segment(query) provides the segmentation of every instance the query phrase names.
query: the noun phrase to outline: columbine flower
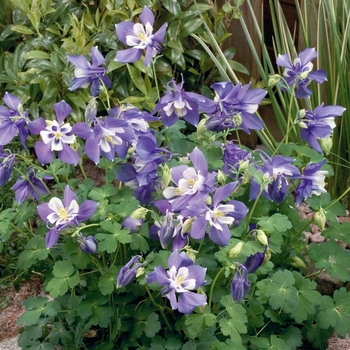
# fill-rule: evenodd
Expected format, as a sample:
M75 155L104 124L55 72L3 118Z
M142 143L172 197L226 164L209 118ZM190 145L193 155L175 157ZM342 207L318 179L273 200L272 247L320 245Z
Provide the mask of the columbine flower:
M179 118L182 118L192 125L197 126L199 119L199 110L197 104L201 107L202 110L206 111L206 105L208 109L214 102L205 97L196 93L186 92L182 89L183 87L184 81L177 85L173 79L167 85L167 94L163 96L157 104L153 113L154 114L161 110L160 116L164 126L169 127L176 123ZM172 88L169 86L172 85Z
M54 197L47 203L43 203L38 206L38 212L40 217L49 225L53 225L46 235L46 246L48 249L55 245L58 240L60 231L70 226L77 225L81 222L85 221L91 217L95 211L98 204L95 202L90 200L86 200L79 206L76 200L76 194L66 185L63 196L63 201L56 197Z
M205 284L205 280L206 268L194 264L192 259L189 258L186 253L182 252L174 251L170 256L168 260L168 266L169 270L166 271L163 267L159 266L154 269L154 271L147 275L147 283L158 282L159 285L164 285L161 293L167 297L170 301L171 306L173 310L177 310L182 313L189 314L193 311L195 307L207 305L206 296L203 294L197 294L191 291ZM179 295L178 299L175 295Z
M223 162L224 163L223 170L224 173L234 178L242 171L244 171L249 164L252 158L251 152L245 150L239 147L229 140L224 147Z
M116 61L124 63L130 63L135 62L140 59L143 50L146 50L144 65L149 66L154 56L161 51L161 47L159 43L163 42L164 40L167 23L164 23L160 29L153 35L154 16L151 10L145 6L140 15L140 19L142 23L134 23L127 21L117 24L115 28L118 37L122 43L128 46L132 46L132 48L118 51L116 55Z
M15 136L18 133L21 143L25 149L26 147L25 143L29 133L26 127L29 121L28 116L29 113L26 110L24 113L22 103L19 98L12 94L6 92L3 100L9 108L4 106L0 106L0 146L7 145Z
M265 254L266 252L267 246L265 246L264 252L258 252L252 255L250 255L244 263L243 265L245 266L248 274L250 273L254 273L263 263L265 258Z
M287 194L288 186L288 178L294 179L299 177L300 173L297 167L296 167L291 164L294 160L294 159L277 155L271 158L265 154L265 156L261 152L260 156L263 161L264 165L260 169L263 173L265 177L269 179L269 182L262 193L264 197L275 202L277 204L281 204L285 199ZM252 184L250 195L250 199L256 199L259 192L260 186L253 179Z
M209 234L209 238L215 243L222 246L226 246L228 243L231 236L229 229L229 226L236 225L244 218L248 211L248 208L241 202L233 200L226 203L225 205L220 202L229 196L237 185L237 182L232 182L217 189L213 197L213 208L205 211L205 218L209 223L210 227Z
M236 272L233 279L231 283L231 294L234 301L236 302L243 298L245 296L249 289L250 285L250 283L248 279L247 269L244 265L240 264L238 264Z
M322 170L321 169L327 159L325 159L318 163L311 163L307 165L302 176L300 177L301 181L296 190L297 195L296 196L296 204L300 205L303 199L307 199L313 194L318 196L322 194L327 192L325 189L325 178L328 174L328 171Z
M242 85L240 83L234 86L231 82L221 82L219 83L215 83L211 86L215 91L215 96L216 108L214 112L207 113L209 117L206 122L207 128L212 131L221 131L229 128L240 129L244 130L248 134L250 133L250 129L255 130L262 130L264 125L263 121L255 114L260 103L267 93L265 90L256 88L252 89L249 89L251 84Z
M127 285L134 280L137 274L139 268L146 264L146 262L142 263L139 263L139 261L142 257L139 255L135 255L137 256L132 257L130 261L125 265L121 268L117 277L117 288L125 287Z
M321 69L313 72L312 73L313 65L311 62L313 60L317 57L317 53L315 48L308 48L301 52L300 52L299 56L292 63L288 54L279 55L276 61L277 65L285 68L283 75L286 82L288 86L292 86L296 85L297 88L295 96L298 98L304 98L309 96L313 93L306 87L313 80L320 84L326 80L326 75L325 71ZM285 89L282 85L282 89L286 90Z
M345 108L336 105L326 106L325 108L323 103L314 109L314 111L304 110L299 111L299 125L301 128L300 132L301 138L305 140L309 145L311 147L320 153L322 153L322 149L320 145L320 141L329 138L333 134L333 130L336 126L334 118L340 116L345 112Z
M7 183L11 176L15 159L15 155L2 153L2 146L0 146L0 159L2 159L2 161L0 164L0 187L1 187Z
M69 145L74 144L76 139L76 135L84 138L88 138L92 132L86 123L81 122L73 125L73 127L68 123L64 123L64 121L68 115L72 112L72 108L64 101L54 104L53 107L57 117L57 121L46 121L42 118L38 118L29 124L30 131L34 134L40 134L42 140L37 141L35 145L35 149L37 157L41 164L48 164L53 160L55 151L58 151L58 158L63 162L75 165L79 162L79 156L76 151L72 149Z
M209 192L213 192L215 183L216 172L208 173L208 167L207 162L202 152L196 147L191 153L189 157L195 167L190 167L186 165L177 166L171 169L171 175L172 181L178 186L174 187L167 187L163 192L164 197L171 200L172 207L175 212L186 208L190 204L197 201L204 202L207 197Z
M69 90L73 91L81 87L86 88L91 82L91 87L90 92L91 96L98 96L100 87L102 81L107 87L111 87L111 82L110 78L106 74L106 68L101 66L105 64L105 60L103 56L99 51L97 47L92 47L90 52L91 56L92 64L82 55L74 56L76 55L68 55L67 59L76 66L74 72L75 77L72 81L70 85Z
M79 238L78 236L77 240L79 244L79 249L84 252L88 254L92 254L96 253L98 241L92 236L91 235L87 237L83 236L82 233L79 233Z
M15 199L19 204L23 203L25 199L29 198L33 198L37 200L40 200L40 195L49 194L48 188L44 185L43 180L50 180L54 179L50 176L43 176L41 180L35 176L34 168L27 168L26 174L19 176L16 182L11 189L15 191Z
M97 164L100 162L101 155L110 160L114 160L117 153L120 158L124 159L128 149L127 142L131 142L135 141L136 137L132 129L126 121L109 117L105 117L103 120L98 118L94 118L94 125L92 134L87 140L85 144L85 151L88 157Z

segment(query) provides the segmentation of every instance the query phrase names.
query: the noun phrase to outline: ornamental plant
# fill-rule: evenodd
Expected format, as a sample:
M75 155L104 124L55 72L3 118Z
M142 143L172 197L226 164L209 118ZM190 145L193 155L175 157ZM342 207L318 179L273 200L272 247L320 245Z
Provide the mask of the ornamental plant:
M300 133L300 143L290 143L287 135L280 144L271 138L257 112L268 93L261 85L242 84L235 78L243 68L233 62L231 51L223 52L219 45L227 36L220 22L230 20L225 11L201 2L103 2L97 8L72 2L43 2L34 6L32 1L12 2L11 14L16 22L1 32L2 49L15 48L4 57L5 73L0 74L1 89L6 90L0 110L1 126L12 133L1 138L0 169L2 208L0 214L0 250L8 258L12 246L17 244L19 252L3 270L4 277L18 276L14 283L33 274L41 276L47 296L31 296L23 302L26 311L17 320L21 328L18 343L24 349L54 349L58 344L65 349L286 349L296 349L307 342L319 349L325 349L329 337L336 331L341 337L350 332L350 295L344 285L350 280L348 265L350 254L339 242L350 243L348 236L349 225L338 223L336 216L345 214L345 207L328 193L326 180L333 175L332 167L323 155L322 139L332 133L334 117L342 118L345 106L323 104L300 110L292 127ZM273 76L278 90L303 99L307 84L326 83L323 72L312 76L310 60L316 53L307 47L293 64L283 55L282 66L288 69L287 77ZM316 287L321 271L345 284L329 295L322 295ZM256 131L266 143L260 149L249 149L239 142L239 133ZM312 223L319 227L326 242L307 244L304 235ZM312 220L300 219L298 207L305 203L316 212Z

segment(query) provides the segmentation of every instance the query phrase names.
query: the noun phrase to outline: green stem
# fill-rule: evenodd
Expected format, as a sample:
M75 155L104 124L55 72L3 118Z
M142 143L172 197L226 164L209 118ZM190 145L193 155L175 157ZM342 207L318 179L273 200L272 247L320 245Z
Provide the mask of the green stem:
M150 299L154 306L158 309L162 316L170 332L172 332L172 328L169 323L164 313L163 309L155 300L147 285L145 285L145 288L148 294Z
M19 228L14 224L11 222L9 222L9 225L16 230L16 232L20 233L21 234L25 237L28 238L28 236L24 231ZM29 232L34 236L35 236L34 232L30 231Z
M87 180L87 176L83 167L82 162L81 160L79 163L79 165L80 169L84 178L84 180Z
M156 59L155 57L152 61L152 67L154 79L156 87L158 100L160 99L160 94L157 78L155 66Z
M217 274L214 279L211 286L209 295L209 299L208 303L210 310L211 308L212 298L215 285L218 279L222 273L225 269L225 267L222 267Z
M350 186L346 191L342 192L344 193L342 194L336 199L331 202L324 210L327 211L335 204L338 202L340 202L340 200L346 196L350 191Z

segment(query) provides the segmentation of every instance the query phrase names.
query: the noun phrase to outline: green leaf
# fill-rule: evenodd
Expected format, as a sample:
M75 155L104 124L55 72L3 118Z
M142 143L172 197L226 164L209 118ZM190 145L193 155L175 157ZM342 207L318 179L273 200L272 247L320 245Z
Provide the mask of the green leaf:
M317 323L320 328L326 329L333 326L335 332L339 334L341 337L345 337L346 335L350 333L350 293L343 287L334 292L333 299L328 296L322 296L321 303L319 307L321 311L319 313L316 318Z
M297 291L297 304L289 308L285 306L284 311L291 314L291 315L295 320L296 322L301 323L308 318L309 315L313 315L315 312L315 306L319 304L321 300L321 294L316 290L317 284L313 281L306 278L301 274L293 270L293 275L295 279L295 287Z
M127 67L131 78L134 84L138 90L140 90L146 97L148 94L148 92L144 79L143 79L140 71L132 66L128 64Z
M85 300L80 303L76 308L78 314L81 318L86 319L88 318L90 323L94 325L99 325L105 328L110 324L110 320L114 313L112 307L108 305L104 305L108 302L108 299L101 295L93 295L92 297Z
M223 306L225 306L227 312L230 318L224 318L220 319L219 323L222 333L227 336L230 336L230 338L237 346L242 343L242 340L240 334L244 334L247 333L247 329L246 324L248 320L246 314L246 309L240 304L233 302L231 295L225 295L220 300Z
M32 50L34 51L29 51L25 54L23 58L27 60L34 59L50 59L50 54L44 51L38 50Z
M118 270L119 269L115 266L111 266L113 267L108 268L104 274L100 277L98 284L98 286L100 290L102 295L112 294L116 287L116 281Z
M53 273L55 277L50 280L47 285L46 289L50 294L54 298L64 295L68 290L70 288L74 288L79 282L79 273L74 267L70 261L57 261L54 266Z
M202 25L203 21L201 18L193 18L191 19L186 21L181 24L180 28L179 37L187 38L189 35L195 32L197 28L198 28Z
M264 324L264 318L262 315L264 311L264 308L261 303L255 301L251 301L253 302L250 302L247 308L247 313L248 323L249 327L256 327L258 328L263 326Z
M11 30L22 34L29 35L34 34L33 29L32 31L29 27L22 25L12 25L11 28Z
M130 244L131 249L140 251L143 253L145 253L149 251L149 245L147 239L145 239L149 237L149 229L147 224L143 224L140 228L138 232L132 234L132 239L131 246Z
M209 308L205 306L204 312L200 313L195 313L188 315L185 319L185 324L187 328L186 329L190 338L196 338L208 328L211 327L215 327L216 323L216 316L210 312Z
M269 217L262 217L258 220L257 225L261 227L262 229L270 232L275 231L280 232L284 232L291 228L292 228L292 224L289 220L287 216L279 213L276 213Z
M303 342L301 332L299 328L292 326L290 326L286 328L279 334L280 339L282 339L286 344L288 346L292 349L296 349L301 346Z
M179 3L177 2L179 1L168 0L164 0L162 3L163 6L171 13L176 17L178 17L181 12L181 8Z
M322 236L326 238L337 240L339 240L345 243L350 244L350 234L349 236L350 228L350 223L346 222L341 223L341 224L337 222L331 222L326 229L322 232Z
M282 308L286 305L289 307L294 307L297 303L297 292L294 286L295 280L293 275L290 271L286 270L281 270L274 273L271 277L270 282L266 286L265 294L269 299L269 303L271 307L275 310ZM258 287L259 283L258 282L257 287Z
M207 161L209 169L214 170L216 170L222 168L223 164L222 158L223 154L222 155L222 150L220 147L216 147L212 146L212 147L205 149L201 149Z
M122 203L118 204L113 204L112 203L111 208L113 208L112 212L119 216L119 217L124 218L131 214L134 211L139 208L139 201L135 198L133 196L122 201Z
M30 267L38 260L45 260L48 256L50 251L46 247L45 238L41 236L35 236L26 244L25 249L20 255L18 259L17 265L17 269L21 270L26 269Z
M338 278L342 281L345 282L350 280L349 267L350 256L350 252L340 247L336 241L332 240L319 244L315 243L309 244L309 255L310 259L314 262L316 268L322 269L326 269L329 273L332 278Z
M145 333L148 338L152 338L158 333L161 328L161 325L159 321L158 320L159 317L158 316L155 312L152 312L147 318L145 325Z
M125 229L121 229L121 225L115 222L113 223L109 221L100 222L100 226L105 230L111 233L109 234L101 233L97 233L95 237L99 242L98 246L99 250L103 251L107 251L107 253L111 253L116 251L118 246L118 242L123 243L129 243L133 240L129 230Z
M92 189L89 193L89 197L93 200L98 202L111 196L116 195L117 191L115 187L111 184L108 184L101 187Z
M12 208L11 208L1 211L0 216L0 237L2 242L5 242L9 240L12 234L13 230L10 224L11 221L16 214L15 213Z

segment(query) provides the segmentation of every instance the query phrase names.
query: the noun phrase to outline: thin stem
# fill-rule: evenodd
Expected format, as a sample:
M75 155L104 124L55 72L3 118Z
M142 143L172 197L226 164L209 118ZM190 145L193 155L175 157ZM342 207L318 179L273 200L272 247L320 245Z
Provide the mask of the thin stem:
M208 304L209 308L211 309L212 298L215 285L219 277L225 269L226 268L222 267L217 274L214 279L212 283L209 295L209 299Z
M156 87L158 100L160 100L160 93L158 83L156 72L155 65L156 59L155 57L152 61L152 67L154 79Z
M82 162L81 160L79 163L79 165L80 169L84 178L84 180L87 180L87 176L83 167Z
M150 299L154 306L158 309L162 316L170 332L172 332L172 328L169 323L164 313L164 311L163 309L155 300L147 285L145 285L145 288L148 294Z

